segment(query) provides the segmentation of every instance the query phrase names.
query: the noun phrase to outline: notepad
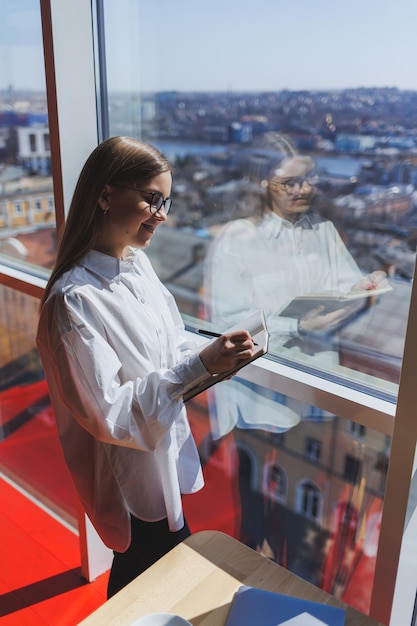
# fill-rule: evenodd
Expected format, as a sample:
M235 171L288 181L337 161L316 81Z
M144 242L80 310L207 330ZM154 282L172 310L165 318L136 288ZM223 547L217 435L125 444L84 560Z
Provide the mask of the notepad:
M346 614L344 609L291 596L276 593L252 587L240 586L234 597L225 625L226 626L344 626Z
M367 298L384 294L392 290L391 285L385 285L384 287L367 290L357 291L353 291L346 293L338 291L328 291L304 294L293 299L278 315L285 317L293 317L300 319L310 311L319 307L323 307L323 314L329 312L334 311L347 306L360 300L364 300Z
M256 350L251 358L240 362L238 366L220 374L212 374L208 373L195 384L194 384L183 393L183 401L186 402L198 394L204 391L214 385L228 378L250 363L267 353L268 349L269 334L266 325L265 317L263 311L259 311L225 331L224 334L238 330L247 330L253 339L256 346Z

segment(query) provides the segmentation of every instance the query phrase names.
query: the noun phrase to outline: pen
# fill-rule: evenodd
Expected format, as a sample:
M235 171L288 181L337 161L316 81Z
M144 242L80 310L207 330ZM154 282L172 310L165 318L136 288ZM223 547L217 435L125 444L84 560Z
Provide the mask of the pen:
M220 337L221 335L220 333L214 332L207 330L202 329L198 329L198 333L201 334L211 337Z
M219 333L207 330L202 329L198 329L197 333L211 337L220 337L221 335L221 333ZM253 342L256 347L258 344L254 342Z

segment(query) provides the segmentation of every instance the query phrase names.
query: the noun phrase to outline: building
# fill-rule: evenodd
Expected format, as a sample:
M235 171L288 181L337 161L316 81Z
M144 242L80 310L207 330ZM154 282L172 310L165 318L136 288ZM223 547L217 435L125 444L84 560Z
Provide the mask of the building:
M18 157L19 161L25 168L28 172L43 175L43 176L50 175L51 169L51 159L49 130L49 126L36 126L22 127L17 128L18 142Z
M0 240L6 233L13 232L22 232L30 229L34 230L44 226L49 227L55 223L54 202L51 177L22 177L15 181L4 186L5 190L0 195Z

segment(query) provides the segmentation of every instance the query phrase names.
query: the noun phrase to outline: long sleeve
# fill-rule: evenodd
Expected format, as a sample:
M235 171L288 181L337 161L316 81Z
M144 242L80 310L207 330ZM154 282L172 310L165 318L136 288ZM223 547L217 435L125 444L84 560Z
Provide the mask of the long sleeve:
M182 409L182 403L177 398L183 388L206 372L203 364L186 339L180 316L175 307L170 311L171 302L162 289L157 296L145 287L139 299L122 283L103 291L98 302L92 289L72 289L51 296L42 314L38 342L41 355L47 367L50 362L59 373L58 380L60 398L77 421L97 439L110 443L118 442L123 445L141 449L153 449L167 431ZM158 303L150 301L158 296ZM117 298L120 291L124 298ZM114 311L116 302L120 306Z
M287 336L297 333L297 320L280 316L281 311L297 296L308 293L329 290L349 291L362 275L356 263L344 244L333 224L328 221L313 222L305 220L294 226L275 215L267 215L258 223L248 220L238 220L226 225L213 240L206 260L205 273L205 292L207 317L223 330L256 310L264 310L271 336Z

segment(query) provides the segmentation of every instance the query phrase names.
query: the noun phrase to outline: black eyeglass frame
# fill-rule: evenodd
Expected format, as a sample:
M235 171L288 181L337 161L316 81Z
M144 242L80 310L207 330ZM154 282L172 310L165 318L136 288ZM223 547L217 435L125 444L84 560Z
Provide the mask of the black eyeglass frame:
M295 191L296 185L300 190L306 181L310 187L315 187L319 181L319 175L315 173L312 173L304 177L291 177L286 180L282 181L278 180L272 181L272 186L279 184L283 186L285 191L288 195L292 195Z
M147 194L152 196L151 202L149 203L149 207L152 214L155 215L164 207L165 215L168 215L172 206L172 199L169 197L164 200L162 192L157 191L141 190L136 188L136 187L119 184L113 184L113 186L127 189L135 191L143 194ZM154 197L159 195L159 199L154 204Z

